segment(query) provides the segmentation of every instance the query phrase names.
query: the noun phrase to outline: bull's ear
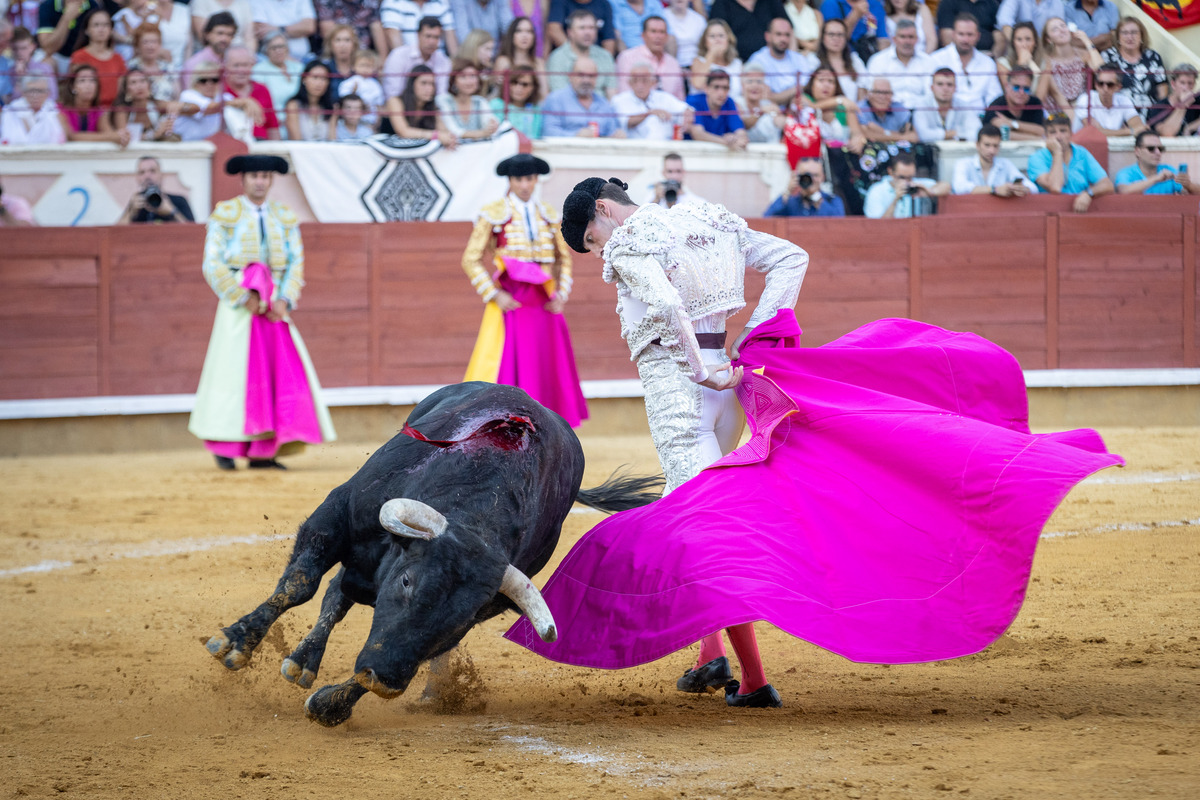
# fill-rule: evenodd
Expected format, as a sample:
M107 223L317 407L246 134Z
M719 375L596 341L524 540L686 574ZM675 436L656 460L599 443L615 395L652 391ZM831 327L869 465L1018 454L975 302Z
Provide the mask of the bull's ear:
M388 500L380 509L379 517L381 526L393 534L404 537L421 539L428 541L442 534L447 528L447 520L439 511L420 501L406 498Z

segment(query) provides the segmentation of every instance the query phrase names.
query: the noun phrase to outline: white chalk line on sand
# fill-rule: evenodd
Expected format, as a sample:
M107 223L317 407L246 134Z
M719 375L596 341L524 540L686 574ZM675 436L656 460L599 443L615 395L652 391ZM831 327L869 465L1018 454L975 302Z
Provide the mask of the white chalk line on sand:
M47 559L34 564L8 569L0 569L0 578L5 578L63 570L77 565L134 558L149 558L200 552L237 545L252 545L293 539L294 533L282 534L232 536L213 539L190 539L175 541L158 541L122 549L117 547L103 554L90 555L74 561ZM1085 479L1085 484L1120 484L1129 485L1174 483L1200 480L1200 473L1181 473L1177 474L1159 473L1102 473ZM1120 531L1146 531L1164 528L1200 525L1200 518L1185 520L1173 520L1132 523L1116 523L1072 531L1044 532L1041 538L1048 539ZM577 506L569 514L600 514L595 509Z
M644 786L663 786L682 772L701 772L704 768L693 765L684 765L656 762L647 759L645 755L639 752L613 751L600 747L585 749L557 744L541 736L512 733L499 736L501 742L538 756L557 759L562 762L601 771L607 775L625 777L636 775L638 784ZM492 731L507 729L508 726L489 726Z

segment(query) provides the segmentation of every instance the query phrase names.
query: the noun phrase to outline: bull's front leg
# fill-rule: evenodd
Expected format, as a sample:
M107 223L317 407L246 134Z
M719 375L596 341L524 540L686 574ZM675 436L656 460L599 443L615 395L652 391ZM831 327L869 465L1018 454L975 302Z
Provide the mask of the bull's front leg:
M354 603L342 592L342 582L345 571L343 567L328 585L322 604L319 616L313 628L297 647L291 655L283 661L281 672L285 679L303 688L310 688L316 677L332 630L336 624L340 623Z
M229 670L236 670L245 666L273 623L287 610L308 601L315 595L321 578L330 566L314 556L314 548L302 547L299 539L291 559L271 597L252 612L208 640L205 648Z
M350 718L355 704L369 691L352 678L342 684L325 686L310 696L305 703L306 714L309 719L326 727L335 727Z

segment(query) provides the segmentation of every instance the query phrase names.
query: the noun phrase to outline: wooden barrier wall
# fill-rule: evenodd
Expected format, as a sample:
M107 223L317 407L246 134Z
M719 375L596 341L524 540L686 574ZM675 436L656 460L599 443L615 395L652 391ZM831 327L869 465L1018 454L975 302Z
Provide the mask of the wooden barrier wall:
M988 337L1012 351L1025 368L1200 367L1197 351L1197 229L1195 216L1182 214L1147 216L1096 213L925 218L914 220L752 220L753 227L794 240L810 252L811 264L797 311L809 346L825 343L870 320L882 317L910 317ZM204 228L196 225L69 229L5 229L0 235L0 399L187 393L195 391L216 304L199 271ZM307 286L295 315L325 387L449 383L462 378L482 310L458 263L471 226L464 223L390 223L367 225L303 225ZM618 329L614 289L601 281L599 258L581 255L575 262L575 290L567 310L583 379L636 378ZM763 279L752 272L747 279L747 297L757 299ZM747 309L729 325L735 332L748 315Z

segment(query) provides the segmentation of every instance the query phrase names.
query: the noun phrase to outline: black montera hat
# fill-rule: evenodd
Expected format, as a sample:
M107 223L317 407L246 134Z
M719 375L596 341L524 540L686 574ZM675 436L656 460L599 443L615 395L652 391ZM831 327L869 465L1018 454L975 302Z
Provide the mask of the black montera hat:
M530 175L547 175L550 171L550 166L546 161L531 154L519 153L503 160L496 167L496 172L498 176L515 178Z
M609 183L613 183L626 190L628 185L616 178L606 181L602 178L592 177L578 183L564 201L562 213L561 231L566 242L575 252L584 253L589 252L583 241L587 227L595 219L595 203L603 187Z
M269 171L284 174L288 174L288 163L283 157L269 155L239 155L231 158L226 162L225 169L226 173L231 175L252 172Z

